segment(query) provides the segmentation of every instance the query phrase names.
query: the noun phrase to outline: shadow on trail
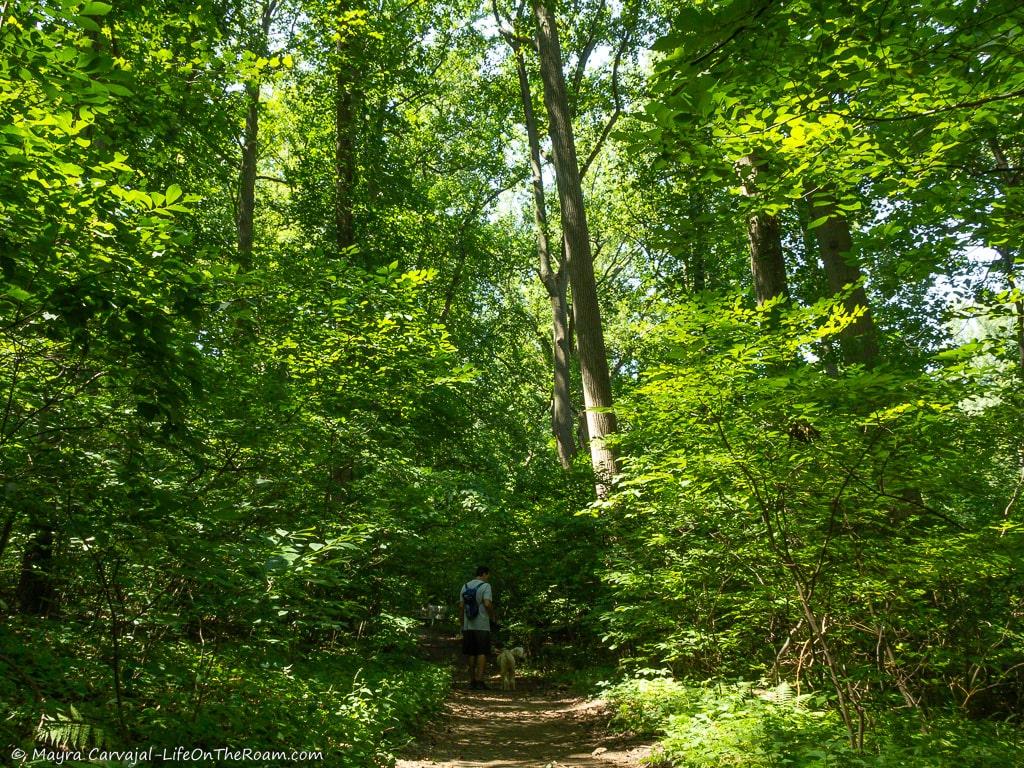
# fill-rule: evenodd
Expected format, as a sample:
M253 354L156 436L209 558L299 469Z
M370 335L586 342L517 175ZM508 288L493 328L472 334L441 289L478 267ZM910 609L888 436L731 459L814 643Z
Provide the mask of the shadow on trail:
M650 749L606 732L607 714L600 703L572 697L564 691L550 688L541 681L519 679L516 691L502 691L493 664L489 665L488 690L468 690L458 638L425 633L422 646L424 655L436 663L452 663L455 680L444 714L404 751L396 768L425 768L429 766L449 768L536 768L540 766L586 768L635 767Z

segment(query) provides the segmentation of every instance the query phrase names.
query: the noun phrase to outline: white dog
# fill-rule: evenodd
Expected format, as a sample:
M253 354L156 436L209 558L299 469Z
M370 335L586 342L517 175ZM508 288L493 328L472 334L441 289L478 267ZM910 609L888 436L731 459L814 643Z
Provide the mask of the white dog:
M502 690L515 690L515 671L517 662L525 661L526 657L525 650L521 647L517 647L510 649L505 649L500 652L497 659L502 679Z

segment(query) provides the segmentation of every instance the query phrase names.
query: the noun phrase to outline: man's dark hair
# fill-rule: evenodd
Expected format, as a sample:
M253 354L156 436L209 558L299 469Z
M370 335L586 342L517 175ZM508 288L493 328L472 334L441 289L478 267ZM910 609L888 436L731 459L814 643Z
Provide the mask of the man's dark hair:
M481 565L477 567L476 572L476 576L481 577L479 576L489 575L489 567Z

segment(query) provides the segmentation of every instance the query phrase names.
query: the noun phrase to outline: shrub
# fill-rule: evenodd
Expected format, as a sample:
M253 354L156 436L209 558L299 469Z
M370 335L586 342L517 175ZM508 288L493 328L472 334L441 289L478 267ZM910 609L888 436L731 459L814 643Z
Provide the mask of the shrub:
M876 768L984 768L1024 764L1024 733L1009 723L968 720L952 713L925 719L918 713L890 710L876 721L863 753L851 750L843 723L824 697L817 694L797 694L787 682L768 688L749 682L714 682L691 684L665 677L630 679L606 689L605 696L614 711L613 725L621 730L662 737L653 761L688 768L761 767L796 766L800 768L853 767Z

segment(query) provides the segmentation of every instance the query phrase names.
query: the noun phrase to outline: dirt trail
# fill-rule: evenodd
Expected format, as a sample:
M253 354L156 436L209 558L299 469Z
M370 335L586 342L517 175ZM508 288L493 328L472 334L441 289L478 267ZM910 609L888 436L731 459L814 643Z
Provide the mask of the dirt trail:
M537 685L528 680L520 680L516 691L501 691L498 675L488 678L489 691L468 691L459 666L460 677L447 701L445 714L415 742L404 749L396 768L612 768L634 768L651 750L647 747L606 732L607 714L600 703L571 697L566 692ZM454 639L435 637L427 639L426 653L437 661L458 659Z

